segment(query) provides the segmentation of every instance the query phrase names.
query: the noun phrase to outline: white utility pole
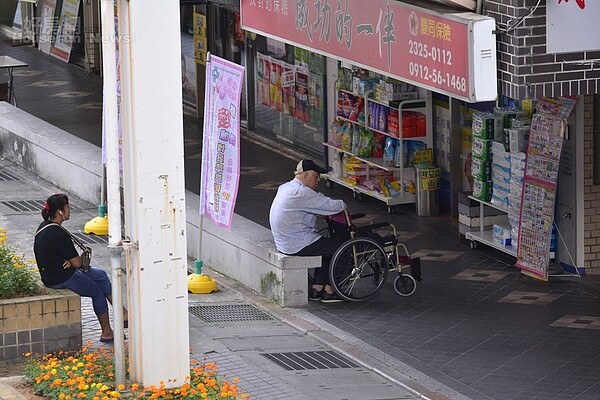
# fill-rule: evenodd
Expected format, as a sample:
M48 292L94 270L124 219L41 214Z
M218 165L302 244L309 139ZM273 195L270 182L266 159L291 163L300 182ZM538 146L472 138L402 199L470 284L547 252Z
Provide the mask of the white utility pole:
M125 237L132 245L125 247L128 282L130 375L132 381L146 386L153 385L159 386L162 380L168 388L181 386L190 372L185 199L184 172L180 18L179 2L174 0L118 0L119 52L122 85L123 177L125 216Z
M111 271L113 306L115 365L115 386L125 383L126 370L125 363L123 316L121 257L121 208L119 162L119 145L117 79L116 44L114 9L113 0L101 0L103 71L103 131L105 135L105 144L107 180L107 195L109 206L108 212L109 216L109 246L111 257Z

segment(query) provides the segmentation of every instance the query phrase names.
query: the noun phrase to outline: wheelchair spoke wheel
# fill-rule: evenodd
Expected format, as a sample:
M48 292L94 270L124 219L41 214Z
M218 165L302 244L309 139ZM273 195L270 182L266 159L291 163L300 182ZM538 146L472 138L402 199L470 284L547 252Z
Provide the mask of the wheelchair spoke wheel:
M357 237L344 242L336 252L332 258L329 272L331 285L338 296L348 301L364 301L375 295L382 287L386 279L389 267L386 251L374 240L364 237Z
M406 274L399 274L396 278L394 282L394 288L397 294L401 296L410 296L415 292L416 288L416 282L414 278L410 275Z

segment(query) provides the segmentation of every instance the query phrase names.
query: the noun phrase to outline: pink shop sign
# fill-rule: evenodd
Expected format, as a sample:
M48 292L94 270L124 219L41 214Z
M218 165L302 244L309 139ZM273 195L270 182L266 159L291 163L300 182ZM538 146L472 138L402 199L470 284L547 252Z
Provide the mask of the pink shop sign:
M389 0L290 0L241 0L242 26L246 30L277 39L335 58L347 61L414 84L469 101L474 101L470 64L472 65L470 29L473 19L459 17L466 14L445 14Z

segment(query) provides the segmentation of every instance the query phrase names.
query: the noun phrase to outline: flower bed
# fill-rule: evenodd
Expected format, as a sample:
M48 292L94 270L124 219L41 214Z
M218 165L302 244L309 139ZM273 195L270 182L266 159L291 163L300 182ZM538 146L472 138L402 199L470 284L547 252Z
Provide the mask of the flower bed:
M0 228L0 365L16 364L24 360L24 354L32 352L41 354L58 351L76 351L81 348L82 338L80 297L69 290L58 290L44 288L39 280L39 276L33 260L28 261L12 247L8 244L6 231Z
M38 393L53 399L63 399L67 400L82 398L88 399L107 400L125 397L140 399L244 399L250 398L236 387L237 378L231 382L218 378L216 373L217 368L215 363L201 363L194 361L189 375L178 388L166 388L163 381L160 385L144 388L135 383L115 387L114 349L108 347L92 350L89 345L76 354L69 355L62 353L30 359L25 367L25 375L32 380L34 387Z

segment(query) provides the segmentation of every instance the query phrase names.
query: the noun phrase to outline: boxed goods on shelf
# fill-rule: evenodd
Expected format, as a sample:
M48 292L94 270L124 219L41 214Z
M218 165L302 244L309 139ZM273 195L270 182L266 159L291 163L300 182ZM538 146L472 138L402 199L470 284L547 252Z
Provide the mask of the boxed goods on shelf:
M479 158L481 160L489 160L491 157L490 147L492 141L484 139L473 137L472 148L472 153L473 157Z
M377 81L376 79L366 78L354 77L352 83L352 92L359 96L364 96L367 91L373 90Z
M473 177L483 181L487 181L491 178L491 174L490 163L487 161L481 160L477 158L472 158L472 175Z
M480 200L486 201L490 201L492 193L492 181L484 181L477 179L473 179L473 196Z
M505 143L505 147L508 152L509 149L508 142L505 138L505 133L504 129L512 128L512 120L520 118L524 118L525 115L523 111L512 108L505 108L495 107L494 110L495 119L494 136L494 140L495 140L501 143Z
M384 105L374 102L370 101L368 106L369 114L369 118L368 124L369 128L377 130L381 132L387 132L388 117L390 110L390 108Z
M490 113L477 112L473 114L472 126L472 130L473 136L485 140L494 139L494 114Z
M505 139L508 139L508 147L511 152L525 152L526 150L529 137L530 129L528 128L512 128L510 129L505 129Z
M399 136L399 113L397 109L391 109L388 115L388 119L387 128L388 128L387 133L392 136L397 137Z
M509 225L494 224L492 231L492 237L493 241L502 246L511 246L511 229Z
M417 118L417 136L420 137L426 136L426 118L425 114L421 113L418 113Z

